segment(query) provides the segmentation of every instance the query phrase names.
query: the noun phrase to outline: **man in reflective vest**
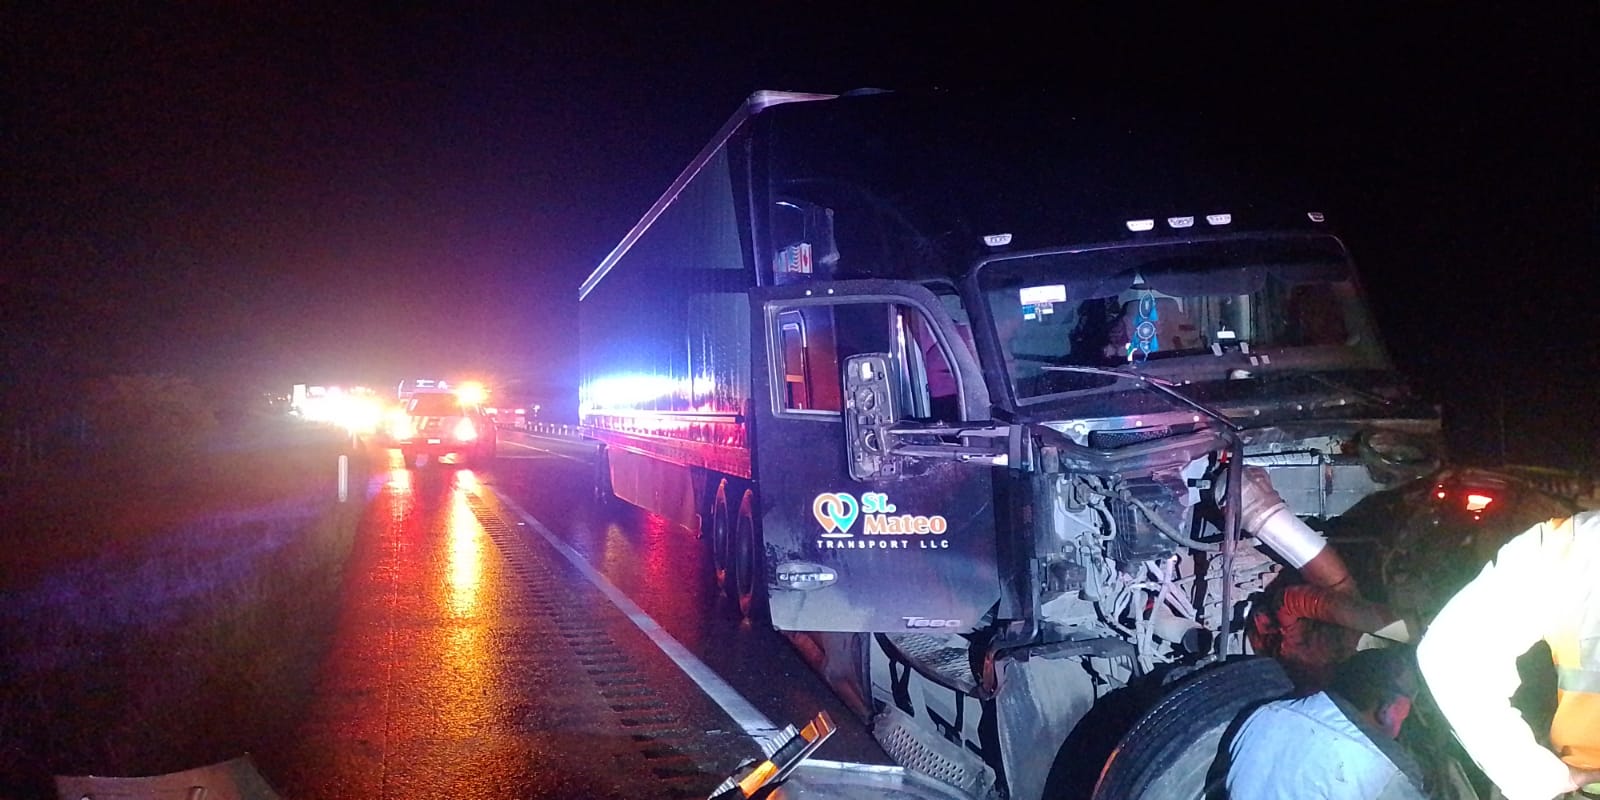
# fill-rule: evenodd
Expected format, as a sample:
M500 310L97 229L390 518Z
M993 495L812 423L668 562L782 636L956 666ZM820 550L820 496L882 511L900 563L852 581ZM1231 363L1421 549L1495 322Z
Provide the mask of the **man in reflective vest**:
M1600 798L1600 512L1583 512L1573 517L1544 522L1510 540L1483 571L1449 601L1432 623L1419 646L1418 658L1427 686L1465 749L1509 800L1544 800L1581 789ZM1514 661L1542 638L1552 648L1558 679L1557 709L1544 746L1509 700L1520 682Z

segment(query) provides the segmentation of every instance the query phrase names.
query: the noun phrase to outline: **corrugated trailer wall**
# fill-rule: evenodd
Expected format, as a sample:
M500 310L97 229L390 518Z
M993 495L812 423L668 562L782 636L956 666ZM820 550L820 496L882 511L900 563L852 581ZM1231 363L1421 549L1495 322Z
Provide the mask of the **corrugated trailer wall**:
M749 477L751 465L746 440L746 415L750 381L750 317L747 292L754 281L742 253L729 155L725 146L711 153L698 171L588 291L580 302L580 417L589 434L610 445L613 491L618 497L690 525L696 513L689 466Z

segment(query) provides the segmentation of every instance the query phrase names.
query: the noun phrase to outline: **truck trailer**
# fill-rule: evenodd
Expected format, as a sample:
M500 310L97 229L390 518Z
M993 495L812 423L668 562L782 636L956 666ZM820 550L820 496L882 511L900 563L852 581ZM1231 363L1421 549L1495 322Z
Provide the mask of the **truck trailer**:
M1045 113L1034 101L874 90L844 94L754 93L580 286L580 417L584 434L604 443L603 491L701 534L720 586L749 618L788 633L896 762L976 798L1203 797L1219 736L1244 706L1291 689L1279 664L1258 654L1246 629L1253 600L1286 575L1329 586L1350 580L1323 533L1439 468L1439 412L1413 394L1383 348L1346 248L1324 207L1204 132L1092 113Z

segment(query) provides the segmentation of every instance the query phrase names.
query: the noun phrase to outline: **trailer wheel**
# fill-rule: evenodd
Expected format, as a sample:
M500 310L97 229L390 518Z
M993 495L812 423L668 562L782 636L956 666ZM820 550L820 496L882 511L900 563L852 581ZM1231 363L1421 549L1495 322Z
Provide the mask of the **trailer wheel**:
M1262 702L1290 695L1294 687L1278 662L1266 657L1243 658L1201 670L1181 682L1143 715L1121 739L1102 772L1093 795L1096 800L1195 800L1221 794L1223 774L1212 774L1226 733L1244 711Z
M755 516L755 499L753 490L746 490L741 498L732 545L732 568L734 576L732 583L742 615L745 619L757 622L762 620L767 611L767 599L764 572L765 560L761 545L761 539Z
M723 480L718 487L712 506L709 528L708 542L715 585L732 602L738 602L738 597L728 571L731 524L727 498L728 482Z

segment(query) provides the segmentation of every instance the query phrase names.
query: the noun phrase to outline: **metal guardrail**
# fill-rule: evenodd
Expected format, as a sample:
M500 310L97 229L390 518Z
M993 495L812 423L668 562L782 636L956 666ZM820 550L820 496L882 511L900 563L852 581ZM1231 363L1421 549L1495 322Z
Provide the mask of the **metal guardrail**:
M526 432L552 437L572 439L576 440L584 438L581 428L577 426L553 423L536 422L527 424Z

